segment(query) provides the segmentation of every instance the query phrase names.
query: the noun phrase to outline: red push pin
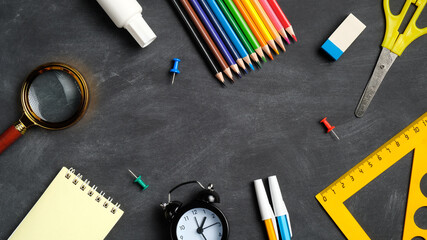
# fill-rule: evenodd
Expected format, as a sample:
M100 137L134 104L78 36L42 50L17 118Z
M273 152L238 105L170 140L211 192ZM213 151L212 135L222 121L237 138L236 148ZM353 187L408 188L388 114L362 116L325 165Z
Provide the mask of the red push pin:
M336 139L339 140L340 140L339 138L333 129L335 128L335 126L331 126L331 124L327 121L327 117L326 117L319 122L322 123L323 123L327 129L327 133L330 133L331 132Z

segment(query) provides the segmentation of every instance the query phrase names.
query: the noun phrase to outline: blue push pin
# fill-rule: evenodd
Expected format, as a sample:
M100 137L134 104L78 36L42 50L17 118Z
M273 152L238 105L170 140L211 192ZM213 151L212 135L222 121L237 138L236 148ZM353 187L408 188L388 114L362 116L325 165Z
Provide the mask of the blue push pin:
M178 69L178 65L181 60L177 58L175 58L173 59L174 63L172 70L171 68L170 71L171 72L173 73L172 84L174 83L175 75L180 73L180 71Z

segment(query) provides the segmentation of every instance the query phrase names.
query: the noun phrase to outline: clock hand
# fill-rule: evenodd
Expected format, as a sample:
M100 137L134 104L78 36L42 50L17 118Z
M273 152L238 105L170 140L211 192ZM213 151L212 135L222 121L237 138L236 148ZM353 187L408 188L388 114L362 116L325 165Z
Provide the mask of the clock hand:
M205 234L201 233L204 239L204 240L208 240L207 239L204 235Z
M208 228L217 224L220 224L220 222L216 222L216 223L210 225L204 228L203 229L203 230Z
M203 228L204 224L207 218L208 217L204 217L201 224L200 228L204 229Z
M193 218L195 219L198 229L201 227L199 225L196 217Z
M199 226L198 222L196 217L194 217L195 220L198 228L197 229L197 233L201 234L205 240L206 240L208 239L204 236L203 232L203 228L202 228L206 219L206 217L203 219L202 226Z

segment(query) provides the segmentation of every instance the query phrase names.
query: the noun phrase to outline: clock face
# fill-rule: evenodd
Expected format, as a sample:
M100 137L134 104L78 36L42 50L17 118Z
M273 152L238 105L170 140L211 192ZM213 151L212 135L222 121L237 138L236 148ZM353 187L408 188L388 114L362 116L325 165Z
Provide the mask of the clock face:
M191 208L182 215L178 221L176 228L176 235L178 240L221 240L223 236L223 225L219 216L210 210L206 208Z

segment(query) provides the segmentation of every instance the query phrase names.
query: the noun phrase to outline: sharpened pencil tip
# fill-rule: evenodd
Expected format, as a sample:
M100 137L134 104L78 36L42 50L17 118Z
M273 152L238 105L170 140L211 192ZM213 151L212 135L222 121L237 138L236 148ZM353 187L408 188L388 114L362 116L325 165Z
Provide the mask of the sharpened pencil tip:
M258 67L259 68L261 69L262 67L260 62L259 61L256 62Z
M262 60L265 62L267 62L267 61L265 57L266 56L262 56Z
M297 39L295 35L292 35L292 37L295 41L296 43L297 41Z
M274 49L275 52L278 56L280 54L278 50L276 49Z
M224 84L226 83L220 82L221 86L225 88L226 88L228 87Z
M249 64L250 67L254 72L255 70L252 64Z
M247 73L248 75L248 73L247 69L243 69L246 75Z
M275 60L274 59L272 55L272 54L267 55L269 56L271 60Z
M238 75L239 79L243 77L242 76L239 72L237 75Z
M289 38L284 38L287 44L290 44L290 42Z

